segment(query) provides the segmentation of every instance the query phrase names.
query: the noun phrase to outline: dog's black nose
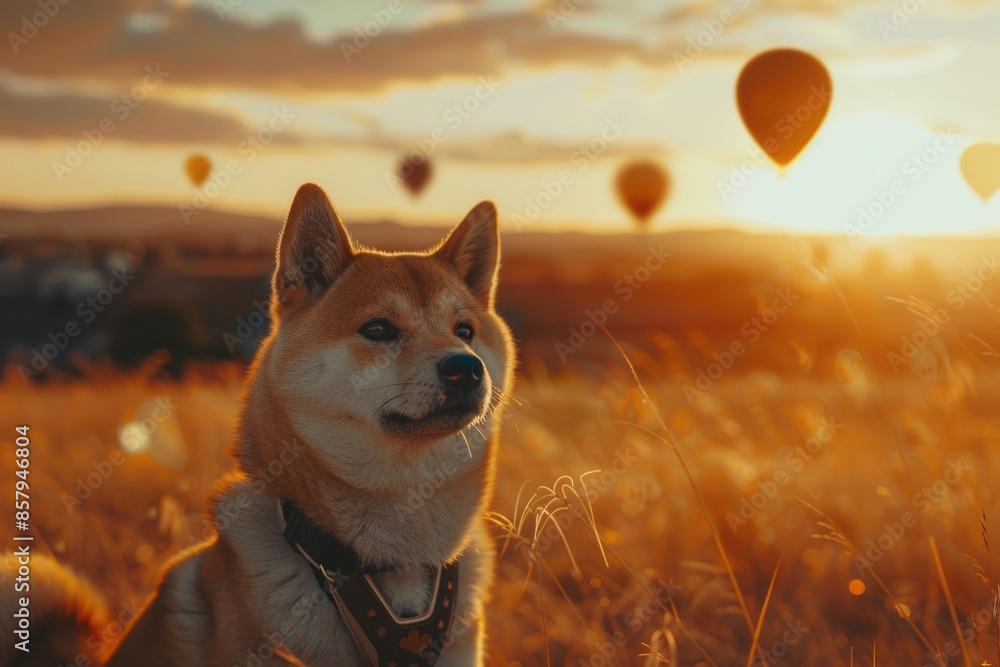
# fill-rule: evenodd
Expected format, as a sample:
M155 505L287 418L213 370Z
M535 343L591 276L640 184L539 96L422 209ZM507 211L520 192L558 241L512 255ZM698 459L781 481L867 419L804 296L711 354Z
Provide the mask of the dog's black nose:
M482 363L477 357L467 354L456 354L443 359L438 365L438 373L445 386L470 391L478 388L482 383L484 375L484 368Z

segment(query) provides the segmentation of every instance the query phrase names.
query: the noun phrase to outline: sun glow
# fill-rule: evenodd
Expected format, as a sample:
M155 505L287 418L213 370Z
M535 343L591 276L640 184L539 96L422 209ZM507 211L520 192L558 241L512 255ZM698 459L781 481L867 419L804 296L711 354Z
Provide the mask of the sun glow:
M748 151L747 159L723 181L727 185L721 192L728 210L735 216L767 225L842 234L854 239L864 236L943 234L990 230L1000 219L1000 201L982 202L963 180L958 166L961 153L971 140L945 127L933 131L910 120L872 115L851 121L834 122L819 132L813 143L783 174Z

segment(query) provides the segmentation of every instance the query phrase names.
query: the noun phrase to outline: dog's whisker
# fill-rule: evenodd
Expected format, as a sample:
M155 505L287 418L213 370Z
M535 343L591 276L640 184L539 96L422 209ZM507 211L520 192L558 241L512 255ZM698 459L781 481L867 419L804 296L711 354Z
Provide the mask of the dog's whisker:
M404 396L404 393L401 393L388 399L381 404L374 412L378 413L390 403Z
M492 389L495 394L499 396L501 400L509 400L515 402L519 407L524 405L517 395L516 395L511 392L505 392L495 385Z
M516 403L519 407L523 407L524 404L510 393L504 392L498 388L494 387L491 397L491 402L499 404L504 404L505 409L510 412L509 408L505 404L509 401Z
M291 635L299 646L299 647L291 657L296 658L294 656L311 657L309 649L305 640L298 631L298 629L293 626L291 630ZM286 645L287 648L291 649L291 647ZM311 660L309 664L314 664Z
M326 362L321 362L315 365L296 375L289 380L290 383L293 383L300 379L306 375L324 366Z
M401 386L410 386L416 383L410 382L403 382L401 383L390 384L372 388L358 390L361 391L372 391Z
M411 442L407 442L404 446L399 448L399 450L393 458L392 462L392 466L394 466L399 462L403 455L407 451L407 447L411 444L412 440Z
M479 427L476 423L477 422L473 422L470 426L470 427L475 429L484 440L486 439L486 435L485 434Z

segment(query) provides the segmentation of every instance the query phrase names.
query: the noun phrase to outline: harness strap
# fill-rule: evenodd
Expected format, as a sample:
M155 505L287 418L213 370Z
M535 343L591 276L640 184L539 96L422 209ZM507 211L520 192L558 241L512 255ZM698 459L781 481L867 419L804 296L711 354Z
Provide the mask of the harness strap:
M430 603L426 611L417 617L399 618L378 588L372 575L393 571L388 567L363 566L354 550L310 521L293 502L279 500L279 508L284 524L283 534L289 545L307 559L320 586L338 609L357 647L370 667L428 667L436 662L445 644L452 625L458 590L458 566L455 562L433 568L435 575Z

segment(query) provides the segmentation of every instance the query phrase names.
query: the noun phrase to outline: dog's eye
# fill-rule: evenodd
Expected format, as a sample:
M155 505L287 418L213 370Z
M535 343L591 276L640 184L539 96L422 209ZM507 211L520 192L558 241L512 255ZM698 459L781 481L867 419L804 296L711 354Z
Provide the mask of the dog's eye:
M388 320L384 318L375 318L365 323L359 330L359 333L367 339L378 342L386 342L394 340L398 337L400 333L397 327Z
M474 336L474 330L472 326L464 322L459 322L455 327L454 332L456 336L465 341L471 341Z

